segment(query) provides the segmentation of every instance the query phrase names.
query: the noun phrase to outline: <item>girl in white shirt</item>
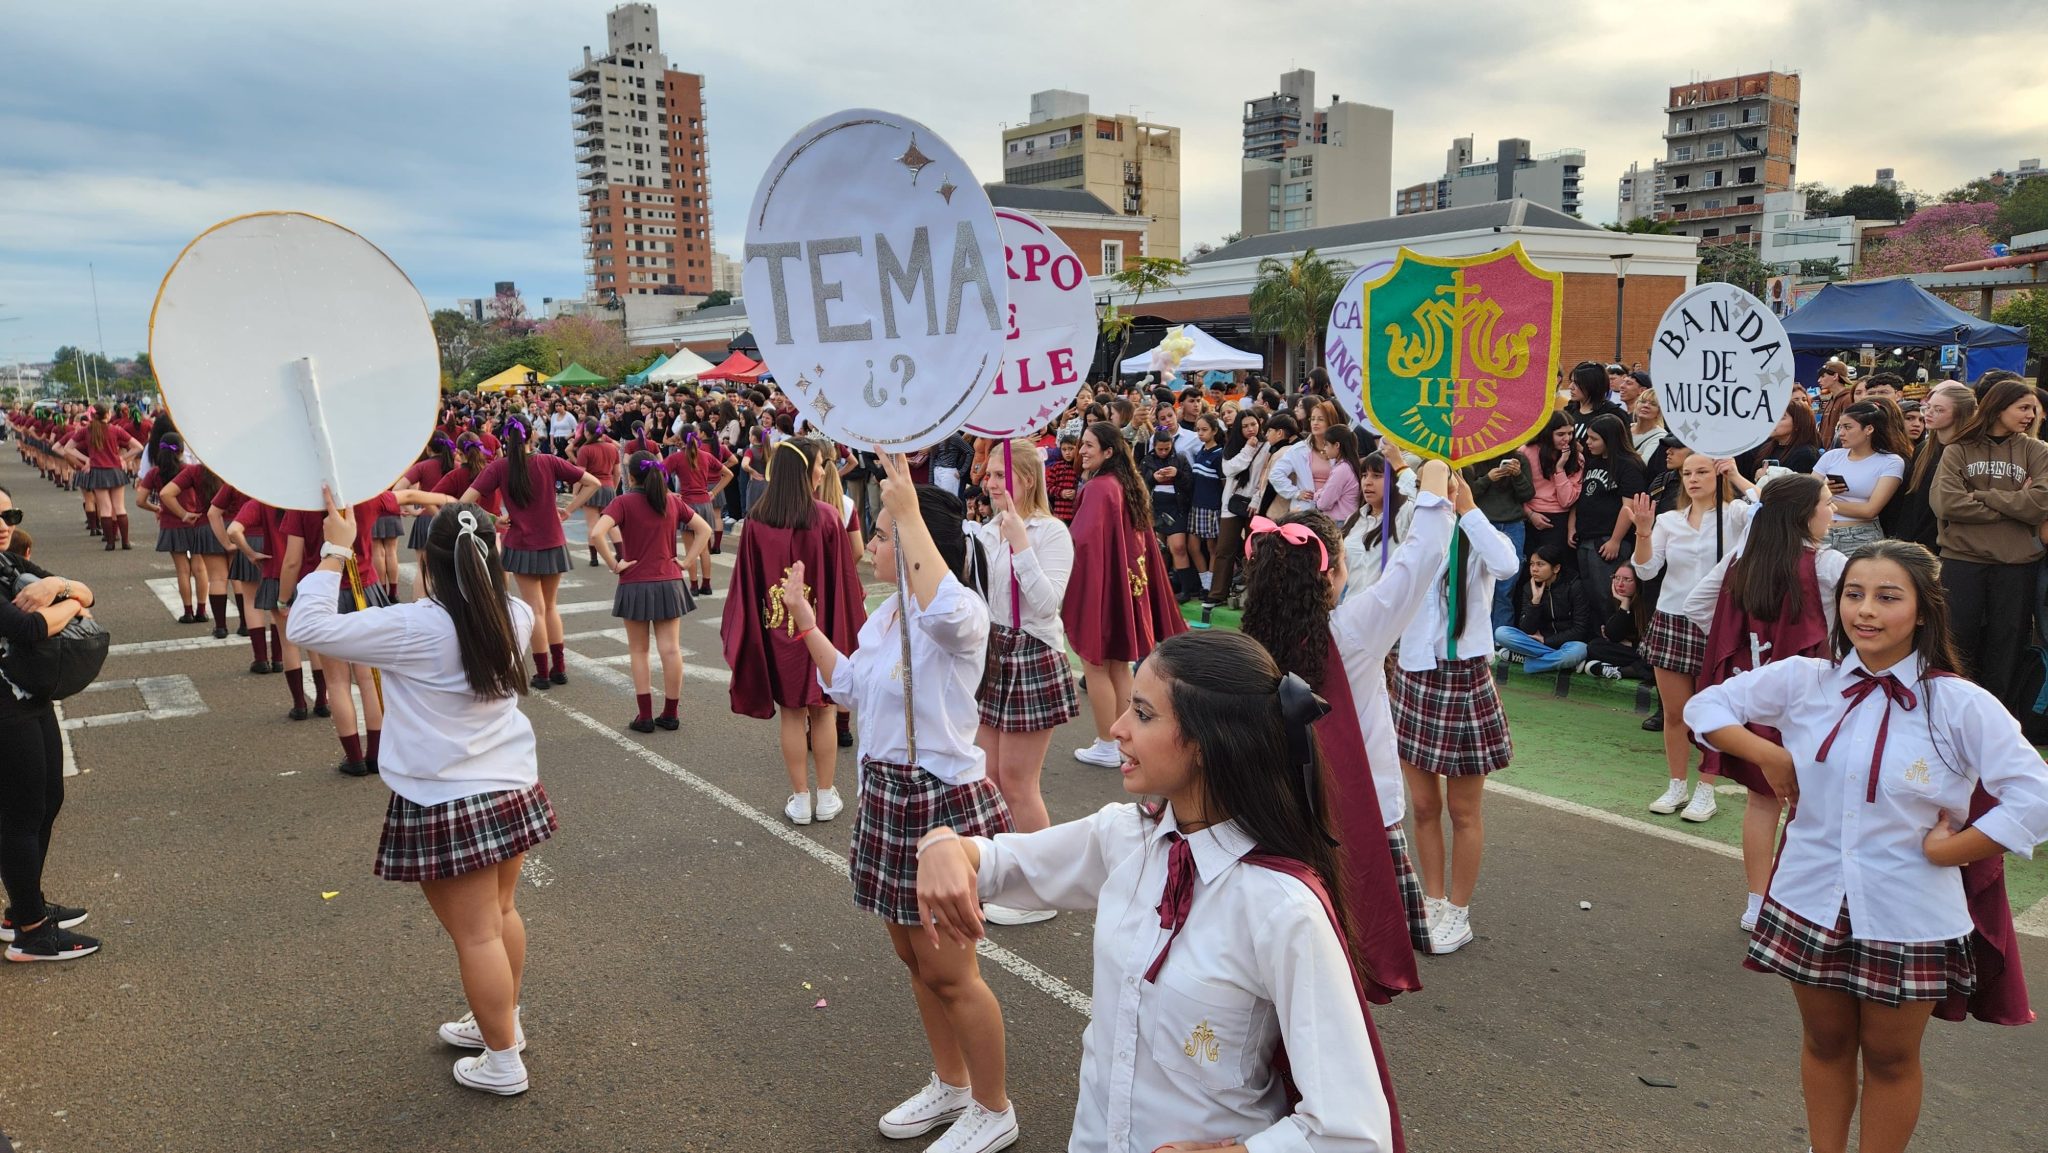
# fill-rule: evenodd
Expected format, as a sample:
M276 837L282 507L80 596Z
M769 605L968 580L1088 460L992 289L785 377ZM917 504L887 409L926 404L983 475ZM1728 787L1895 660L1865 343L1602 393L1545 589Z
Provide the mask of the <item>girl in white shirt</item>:
M1842 446L1822 454L1812 472L1827 479L1834 497L1835 518L1827 542L1846 553L1885 536L1877 519L1903 483L1907 459L1912 455L1911 446L1894 417L1897 406L1872 402L1857 402L1843 411L1834 430Z
M1920 1048L1927 1021L1941 1002L1983 994L1973 951L2011 942L2010 916L1984 915L1966 896L1964 867L2014 853L2027 858L2048 835L2048 770L1996 697L1956 675L1938 562L1917 543L1885 541L1862 548L1843 573L1831 637L1834 659L1791 657L1699 692L1686 718L1713 746L1759 764L1780 796L1798 803L1745 965L1791 979L1803 1024L1802 1075L1812 1147L1820 1153L1842 1153L1857 1108L1860 1057L1862 1150L1905 1150L1917 1119L1922 1091ZM2010 954L1983 981L2018 978L2019 958ZM1781 741L1770 741L1743 727L1754 723L1779 729Z
M1040 778L1054 728L1080 714L1061 611L1075 551L1068 527L1050 513L1045 491L1043 457L1029 439L1010 444L1008 454L990 451L982 483L996 515L972 529L989 561L988 603L993 624L989 643L998 658L979 691L980 722L975 741L985 754L990 775L1009 808L1017 832L1034 832L1051 823L1040 791ZM989 920L1002 926L1035 923L1055 916L1052 909L1022 910L993 905L984 911Z
M882 1116L879 1127L887 1137L903 1140L951 1123L946 1135L927 1149L942 1153L984 1153L1014 1143L1018 1125L1005 1088L1004 1028L1000 1008L978 971L977 954L916 931L923 920L915 895L918 838L934 826L950 826L972 836L1008 832L1010 813L986 773L986 756L977 744L977 688L983 678L990 627L988 605L962 578L986 585L980 546L963 529L963 505L957 496L913 483L903 455L883 454L882 512L868 549L877 574L895 573L900 546L909 582L868 617L852 655L841 654L817 628L814 611L803 596L803 564L793 564L783 586L784 603L830 697L855 713L861 769L850 862L856 906L884 918L891 943L908 970L936 1072L924 1088ZM906 694L915 720L906 722Z
M304 577L286 628L293 643L345 661L382 670L386 735L378 772L391 791L374 872L388 880L416 881L456 947L469 1013L438 1030L444 1043L484 1052L455 1062L454 1078L467 1087L505 1096L528 1089L519 1011L527 932L514 904L524 853L549 838L557 826L553 810L538 780L535 735L517 702L528 686L520 661L535 618L526 602L504 595L505 575L487 515L470 503L447 504L435 515L425 544L425 598L373 612L338 613L344 559L351 554L357 526L329 497L319 567Z
M1658 515L1647 493L1630 497L1625 509L1636 525L1633 566L1640 581L1665 577L1647 635L1641 640L1641 657L1654 671L1664 718L1662 732L1670 783L1649 808L1655 814L1679 812L1686 821L1701 822L1714 816L1717 778L1703 774L1688 803L1687 775L1692 748L1683 724L1683 708L1694 691L1705 648L1705 633L1684 615L1685 600L1700 580L1744 535L1753 506L1737 500L1735 463L1683 450L1678 469L1684 496L1683 506Z
M1283 677L1264 647L1241 634L1210 630L1163 640L1136 673L1132 705L1115 723L1125 793L1164 802L1112 804L1090 817L1033 833L967 838L937 827L922 841L917 893L931 941L956 951L981 936L978 906L984 900L1094 911L1093 966L1094 1011L1083 1035L1079 1093L1068 1150L1078 1153L1148 1153L1160 1149L1282 1149L1384 1153L1400 1143L1398 1115L1348 945L1352 929L1340 860L1322 801L1328 776L1312 726L1326 708L1297 676Z
M1387 482L1387 457L1376 451L1361 460L1360 475L1361 502L1356 514L1345 528L1343 545L1347 572L1344 597L1359 595L1380 579L1384 562L1391 557L1393 548L1406 539L1415 511L1416 473L1397 450L1393 456L1396 471L1391 487Z
M1400 760L1416 820L1415 850L1432 923L1431 952L1447 954L1470 942L1469 909L1483 851L1482 797L1485 777L1510 763L1513 744L1492 675L1493 640L1490 609L1496 582L1513 579L1521 567L1514 544L1469 503L1469 496L1460 509L1455 575L1448 555L1437 566L1431 593L1401 635L1397 672L1390 686ZM1448 806L1454 834L1448 889L1445 876L1446 846L1442 820ZM1456 589L1456 656L1450 655L1452 589Z

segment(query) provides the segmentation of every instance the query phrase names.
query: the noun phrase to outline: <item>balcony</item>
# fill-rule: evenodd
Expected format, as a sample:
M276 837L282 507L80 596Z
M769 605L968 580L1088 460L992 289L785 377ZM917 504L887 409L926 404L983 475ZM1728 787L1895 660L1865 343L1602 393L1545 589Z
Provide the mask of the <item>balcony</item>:
M1758 232L1699 238L1699 247L1714 247L1741 246L1753 249L1758 247L1762 234Z
M1658 219L1674 222L1685 222L1711 220L1731 217L1761 215L1763 211L1762 205L1757 204L1749 205L1726 205L1716 208L1703 208L1662 212L1658 214Z

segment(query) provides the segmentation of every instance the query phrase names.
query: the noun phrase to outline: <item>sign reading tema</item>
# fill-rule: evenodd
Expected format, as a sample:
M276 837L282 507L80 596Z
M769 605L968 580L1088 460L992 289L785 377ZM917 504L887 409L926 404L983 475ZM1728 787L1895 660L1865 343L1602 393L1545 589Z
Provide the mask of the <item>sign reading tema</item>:
M999 378L1007 332L1008 292L1002 239L987 196L963 160L930 130L907 118L872 110L850 110L822 118L799 131L775 156L757 189L748 220L743 273L745 298L761 351L782 389L810 423L841 442L900 452L930 446L958 429Z
M976 436L1011 438L1031 435L1049 425L1076 396L1093 355L1096 329L1095 307L1084 266L1068 245L1043 224L1022 212L998 208L995 213L1004 243L1004 263L1009 294L1005 362L995 385L965 421L965 431Z
M1475 257L1439 258L1400 249L1392 267L1361 288L1358 368L1365 419L1405 449L1458 467L1504 454L1539 434L1552 412L1562 314L1562 276L1536 267L1518 243Z
M1716 457L1732 457L1767 441L1789 402L1794 379L1790 346L1780 319L1762 302L1740 287L1724 283L1701 284L1674 301L1661 318L1651 352L1650 370L1667 427L1692 450Z

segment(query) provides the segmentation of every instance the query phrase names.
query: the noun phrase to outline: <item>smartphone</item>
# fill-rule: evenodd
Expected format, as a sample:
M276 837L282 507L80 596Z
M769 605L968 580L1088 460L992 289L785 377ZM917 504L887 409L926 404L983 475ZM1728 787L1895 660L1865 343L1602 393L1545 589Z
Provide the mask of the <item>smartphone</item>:
M1780 463L1777 459L1765 459L1760 463L1764 469L1770 469L1779 467Z
M1832 485L1840 485L1846 488L1847 484L1845 477L1839 474L1826 474L1827 481Z

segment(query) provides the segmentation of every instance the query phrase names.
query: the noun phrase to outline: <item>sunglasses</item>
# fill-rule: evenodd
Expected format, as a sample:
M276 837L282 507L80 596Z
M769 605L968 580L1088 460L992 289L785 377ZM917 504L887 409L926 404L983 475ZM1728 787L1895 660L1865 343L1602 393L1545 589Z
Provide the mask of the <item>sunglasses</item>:
M17 526L21 524L25 517L24 511L20 509L8 509L0 512L0 522L10 526Z

